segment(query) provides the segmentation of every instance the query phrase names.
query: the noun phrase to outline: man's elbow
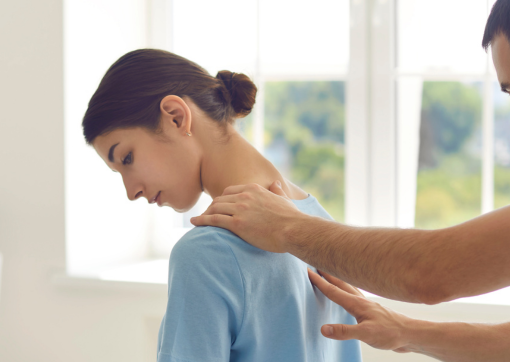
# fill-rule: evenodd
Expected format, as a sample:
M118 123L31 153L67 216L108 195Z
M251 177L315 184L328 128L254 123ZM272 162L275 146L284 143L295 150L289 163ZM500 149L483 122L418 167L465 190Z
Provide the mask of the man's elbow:
M435 305L455 299L454 294L454 290L448 286L444 279L440 280L428 277L424 277L420 278L418 277L409 285L409 293L415 302L428 305Z
M434 290L428 290L426 289L421 292L420 293L418 298L419 302L420 303L428 305L434 305L438 304L452 300L451 296L449 294Z

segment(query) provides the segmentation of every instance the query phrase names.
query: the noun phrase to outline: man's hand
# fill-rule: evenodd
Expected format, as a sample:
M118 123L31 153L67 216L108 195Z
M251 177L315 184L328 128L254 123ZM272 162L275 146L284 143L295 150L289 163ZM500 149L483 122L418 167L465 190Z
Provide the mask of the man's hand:
M357 320L358 324L354 325L331 324L322 326L321 331L325 337L338 340L358 339L375 348L386 350L392 350L396 352L410 352L407 347L408 327L412 324L413 320L401 314L397 313L374 302L367 300L359 290L343 281L325 273L321 272L325 280L309 269L308 272L311 282L321 290L324 295L334 302L340 305Z
M285 232L303 215L286 195L282 189L279 181L275 181L268 190L257 184L231 186L225 189L222 196L217 197L203 215L190 219L195 226L209 225L228 229L249 243L261 249L272 252L283 253L287 251L284 246L285 240Z
M508 362L510 354L510 323L498 324L440 323L412 319L366 299L357 289L342 281L327 274L321 272L325 280L315 273L309 270L309 279L330 299L343 307L348 312L357 319L358 325L322 325L321 332L325 337L338 340L358 339L375 348L404 353L413 352L426 355L445 362L478 362L482 361L501 362Z

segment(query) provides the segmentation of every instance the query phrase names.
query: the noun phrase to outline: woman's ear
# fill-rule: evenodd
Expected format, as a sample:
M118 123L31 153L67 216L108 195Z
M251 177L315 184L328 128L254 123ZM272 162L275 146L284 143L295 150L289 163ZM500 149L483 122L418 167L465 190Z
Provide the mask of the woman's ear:
M191 126L192 120L190 108L182 98L174 95L168 95L163 98L160 103L161 117L161 122L164 122L164 126L172 127L176 130L185 135L191 134Z

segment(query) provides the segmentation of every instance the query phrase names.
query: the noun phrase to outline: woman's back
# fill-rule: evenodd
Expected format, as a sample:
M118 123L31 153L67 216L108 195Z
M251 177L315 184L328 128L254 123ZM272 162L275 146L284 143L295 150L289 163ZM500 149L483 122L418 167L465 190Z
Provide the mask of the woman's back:
M342 308L334 304L311 285L307 275L308 265L289 254L277 254L265 252L250 245L227 230L210 227L200 227L192 230L175 245L170 258L168 291L169 295L167 310L161 325L158 342L158 362L240 361L247 362L353 361L361 361L359 341L334 341L321 336L320 327L327 323L356 324L355 320ZM293 201L302 212L330 219L331 218L312 195L303 200Z

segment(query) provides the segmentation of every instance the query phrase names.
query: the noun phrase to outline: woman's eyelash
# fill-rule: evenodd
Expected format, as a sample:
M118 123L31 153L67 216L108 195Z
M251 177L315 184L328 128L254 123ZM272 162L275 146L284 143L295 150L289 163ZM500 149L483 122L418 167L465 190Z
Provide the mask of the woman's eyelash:
M132 160L132 154L131 152L122 160L122 164L125 165L131 164Z

